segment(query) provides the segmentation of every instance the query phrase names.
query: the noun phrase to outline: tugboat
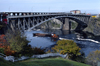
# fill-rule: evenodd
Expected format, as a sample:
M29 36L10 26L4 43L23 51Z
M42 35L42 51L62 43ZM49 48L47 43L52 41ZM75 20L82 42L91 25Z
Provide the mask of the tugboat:
M33 38L34 36L43 37L50 37L56 39L60 38L59 37L58 35L51 33L53 34L49 34L37 33L33 33Z

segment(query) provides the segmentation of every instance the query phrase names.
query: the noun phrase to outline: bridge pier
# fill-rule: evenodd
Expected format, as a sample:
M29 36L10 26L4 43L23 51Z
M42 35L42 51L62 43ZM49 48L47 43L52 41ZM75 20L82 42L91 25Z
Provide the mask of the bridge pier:
M20 28L20 22L21 24L19 17L18 19L18 28L20 31L21 26Z
M9 26L12 31L15 32L15 26L16 28L15 24L15 20L10 20L10 26Z
M31 19L29 17L28 20L28 29L31 27L30 22L31 24Z
M69 18L63 18L64 20L63 21L63 25L62 30L69 30L70 25L69 24Z
M23 30L25 30L25 25L26 21L24 17L23 22Z
M69 21L69 32L71 29L71 21Z

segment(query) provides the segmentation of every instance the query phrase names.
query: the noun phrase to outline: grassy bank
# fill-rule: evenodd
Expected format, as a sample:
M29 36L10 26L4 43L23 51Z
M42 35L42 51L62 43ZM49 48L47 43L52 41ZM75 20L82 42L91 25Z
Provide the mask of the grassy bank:
M0 59L0 66L89 66L91 65L82 64L84 63L79 63L74 61L68 60L58 57L59 58L52 58L38 59L30 59L22 61L16 62L12 63L14 62L9 62L2 59Z

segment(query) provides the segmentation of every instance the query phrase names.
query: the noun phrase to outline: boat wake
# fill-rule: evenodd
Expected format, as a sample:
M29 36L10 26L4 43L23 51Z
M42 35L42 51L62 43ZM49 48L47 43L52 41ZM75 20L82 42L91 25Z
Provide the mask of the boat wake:
M83 41L90 41L95 43L100 44L100 42L92 39L88 39L76 38L76 40ZM71 39L61 38L61 37L58 39L63 40L69 40Z
M76 38L78 40L86 41L90 41L96 43L100 43L100 42L92 39L88 39Z
M64 38L63 38L59 37L60 40L69 40Z

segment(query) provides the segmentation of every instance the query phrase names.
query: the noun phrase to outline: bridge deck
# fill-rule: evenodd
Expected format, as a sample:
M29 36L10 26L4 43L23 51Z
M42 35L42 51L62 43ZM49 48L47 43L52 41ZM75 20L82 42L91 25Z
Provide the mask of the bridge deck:
M51 16L56 15L57 16L61 16L61 14L47 14L43 15L30 15L18 16L8 16L8 18L18 18L29 17L33 17L44 16Z

